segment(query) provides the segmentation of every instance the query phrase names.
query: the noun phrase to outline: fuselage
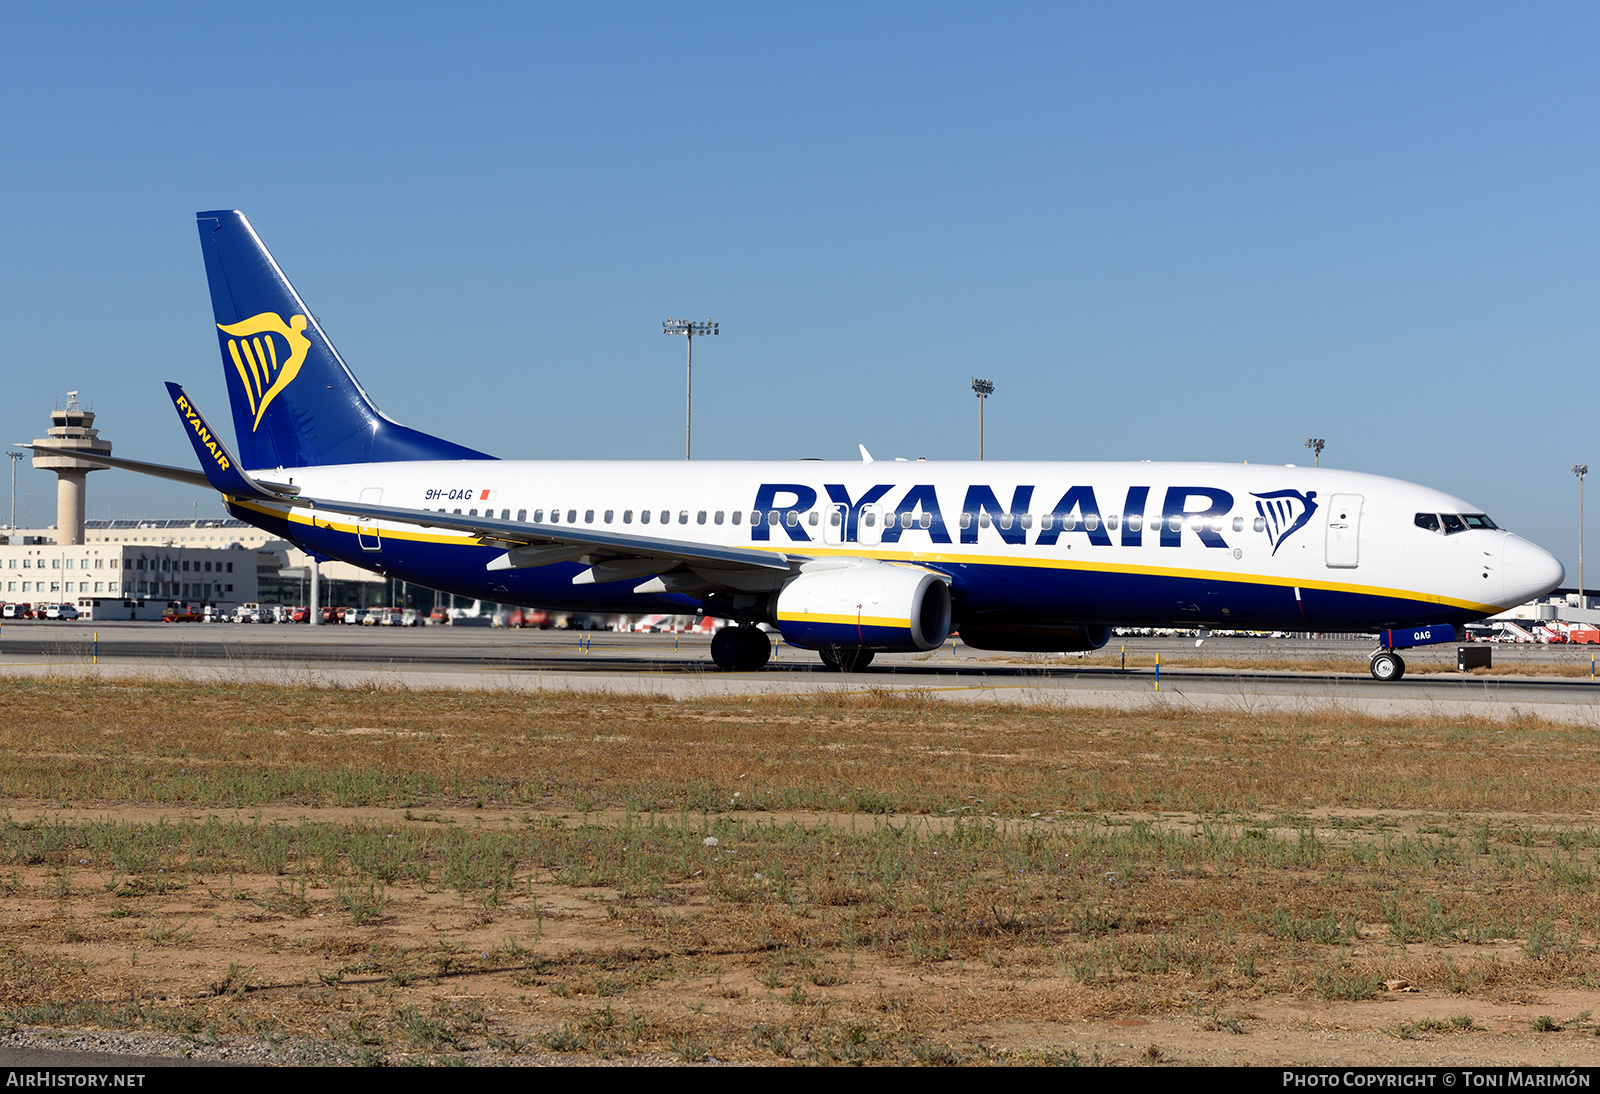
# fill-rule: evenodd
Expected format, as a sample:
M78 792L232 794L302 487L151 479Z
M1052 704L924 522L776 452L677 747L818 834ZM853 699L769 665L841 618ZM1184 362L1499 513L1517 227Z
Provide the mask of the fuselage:
M1558 587L1564 572L1555 557L1485 519L1479 507L1440 491L1366 473L1288 466L1181 463L826 462L545 462L462 460L329 465L261 471L262 476L293 482L304 494L421 510L490 514L559 530L606 530L644 537L768 550L799 559L859 558L914 565L948 576L958 626L1006 627L1056 623L1347 631L1470 622ZM514 569L490 569L507 548L458 533L296 510L287 515L235 500L232 511L315 552L441 590L504 603L593 612L692 612L706 605L693 593L639 591L641 578L575 585L588 564L579 559Z

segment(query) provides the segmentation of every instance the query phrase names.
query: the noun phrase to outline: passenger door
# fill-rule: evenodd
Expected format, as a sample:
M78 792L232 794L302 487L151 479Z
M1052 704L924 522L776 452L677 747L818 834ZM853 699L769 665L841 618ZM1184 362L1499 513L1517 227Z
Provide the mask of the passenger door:
M1326 565L1330 568L1357 568L1359 560L1359 530L1363 496L1351 494L1334 494L1329 500L1327 507L1326 548Z
M375 522L365 516L356 518L359 543L363 550L375 552L381 550L381 538ZM383 488L364 488L360 495L360 502L364 504L379 505L382 499Z

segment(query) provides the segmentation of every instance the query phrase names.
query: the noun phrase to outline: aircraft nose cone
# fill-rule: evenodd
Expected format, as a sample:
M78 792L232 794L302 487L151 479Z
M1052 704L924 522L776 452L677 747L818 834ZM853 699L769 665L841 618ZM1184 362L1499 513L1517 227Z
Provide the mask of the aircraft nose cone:
M1504 581L1505 602L1509 606L1522 604L1551 592L1563 583L1565 575L1564 568L1558 559L1541 548L1515 535L1507 534L1503 543L1501 567Z

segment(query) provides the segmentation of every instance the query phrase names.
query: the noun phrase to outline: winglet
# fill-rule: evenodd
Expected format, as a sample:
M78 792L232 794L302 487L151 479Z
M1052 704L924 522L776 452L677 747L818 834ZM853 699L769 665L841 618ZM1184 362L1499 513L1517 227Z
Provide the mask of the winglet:
M187 396L182 386L168 381L165 386L180 418L189 430L189 436L207 480L211 486L226 495L278 500L279 495L261 486L245 472L219 435Z
M859 444L858 446L862 458L862 462L869 464L875 462L871 455L864 444Z

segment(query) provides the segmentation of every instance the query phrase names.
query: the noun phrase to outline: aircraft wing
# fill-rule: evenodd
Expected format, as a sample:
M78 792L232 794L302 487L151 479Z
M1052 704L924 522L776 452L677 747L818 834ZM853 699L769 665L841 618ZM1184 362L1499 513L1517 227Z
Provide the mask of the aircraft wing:
M569 526L555 526L482 516L464 516L431 510L404 508L301 496L289 503L297 507L370 519L462 532L505 545L514 557L491 569L510 568L574 559L583 554L707 563L740 568L787 571L791 568L790 556L777 552L665 539Z
M203 472L133 460L101 454L89 455L82 451L37 444L23 444L19 442L18 447L49 455L60 455L113 468L123 469L201 487L211 487L207 477Z

